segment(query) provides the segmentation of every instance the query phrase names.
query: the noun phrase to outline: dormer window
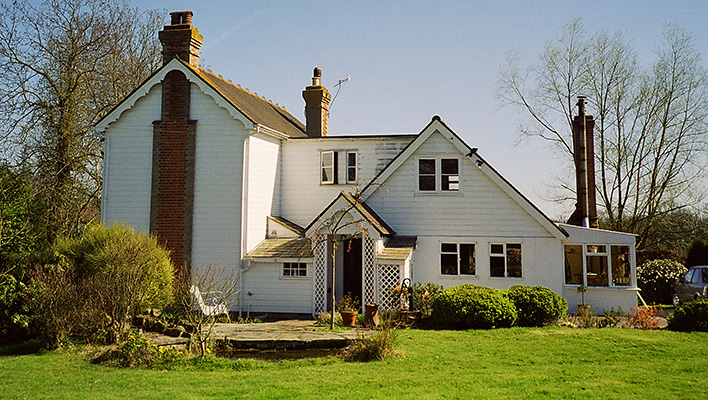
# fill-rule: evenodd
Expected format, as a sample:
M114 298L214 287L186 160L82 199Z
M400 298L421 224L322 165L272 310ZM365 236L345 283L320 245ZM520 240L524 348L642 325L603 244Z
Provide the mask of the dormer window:
M418 192L424 193L460 192L459 158L434 157L428 158L418 158Z

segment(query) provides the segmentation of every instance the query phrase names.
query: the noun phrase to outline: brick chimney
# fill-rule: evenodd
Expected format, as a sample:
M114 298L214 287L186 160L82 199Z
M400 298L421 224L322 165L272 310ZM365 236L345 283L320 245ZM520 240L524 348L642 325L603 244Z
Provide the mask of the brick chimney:
M308 137L318 137L327 136L329 109L329 104L331 100L331 96L326 88L321 85L321 80L322 72L320 68L316 67L313 72L312 85L307 87L303 92L303 97L306 104L305 108L306 120L306 133Z
M171 24L164 27L163 31L159 31L159 38L163 47L163 65L172 60L175 56L195 67L198 66L199 55L199 51L203 42L203 38L196 28L192 26L191 22L193 14L192 11L181 11L170 13L171 19Z
M192 231L194 192L194 177L197 121L190 119L190 82L182 71L172 70L166 74L162 84L161 120L153 122L153 159L150 231L156 234L159 242L170 250L172 260L175 265L191 265ZM203 38L191 24L192 11L171 13L173 23L160 32L160 39L163 44L163 62L167 63L176 56L194 66L198 66L198 51Z
M598 228L596 204L595 176L594 135L594 119L592 115L585 113L585 106L586 102L584 96L579 96L577 105L578 107L578 115L574 118L572 126L573 127L574 159L576 171L576 186L577 198L576 209L567 222L572 225L583 226L594 228Z

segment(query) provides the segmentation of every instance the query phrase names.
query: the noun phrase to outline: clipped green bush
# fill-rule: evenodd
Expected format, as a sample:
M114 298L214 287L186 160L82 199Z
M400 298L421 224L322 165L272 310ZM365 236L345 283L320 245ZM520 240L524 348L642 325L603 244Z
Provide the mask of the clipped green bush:
M513 326L517 319L517 312L512 302L505 296L503 291L491 288L467 284L446 289L436 297L433 303L431 316L436 324L443 327L462 329L485 329L507 327Z
M564 316L567 310L567 301L548 288L540 286L533 287L520 285L515 285L506 291L506 295L512 302L516 308L518 315L518 319L515 325L524 326L542 326L556 321Z
M37 313L46 315L42 318L47 338L57 338L46 344L53 347L60 344L67 335L79 334L86 339L104 327L109 330L108 342L117 342L127 325L127 318L146 308L162 308L172 300L174 270L169 257L169 252L158 244L156 238L123 225L115 225L108 227L101 225L88 226L79 236L59 239L54 248L60 263L53 268L40 269L36 272L32 303ZM66 304L53 312L47 313L53 308L47 306L48 302L59 305ZM87 319L95 320L96 324L87 324Z
M650 304L671 304L673 295L677 284L687 272L687 268L678 262L669 260L654 260L646 263L637 268L637 285L641 290L641 294L645 301Z
M692 301L681 304L667 319L669 329L677 331L704 331L708 332L708 300L704 299L702 300Z

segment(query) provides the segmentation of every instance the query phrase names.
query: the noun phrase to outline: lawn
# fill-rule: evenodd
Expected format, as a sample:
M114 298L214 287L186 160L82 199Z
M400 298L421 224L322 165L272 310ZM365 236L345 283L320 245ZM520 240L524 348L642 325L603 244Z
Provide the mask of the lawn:
M704 398L708 397L708 334L620 329L574 329L552 327L543 329L521 328L480 331L441 331L407 330L401 334L400 344L406 358L367 363L346 363L336 358L275 363L251 362L248 370L180 371L160 371L140 369L120 369L89 364L84 356L75 352L62 351L30 355L0 357L0 398L57 399L289 399L296 398L351 399L408 398L419 399L462 398L466 399L543 398L641 399Z

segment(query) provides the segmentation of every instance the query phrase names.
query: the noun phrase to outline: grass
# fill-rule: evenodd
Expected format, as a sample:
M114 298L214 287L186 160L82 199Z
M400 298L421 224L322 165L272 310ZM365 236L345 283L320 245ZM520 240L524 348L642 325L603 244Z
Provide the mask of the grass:
M102 399L142 398L147 399L289 399L293 398L362 399L414 398L418 399L461 398L501 399L510 398L566 398L641 399L705 398L708 394L708 360L704 357L708 334L620 329L570 329L552 327L542 329L518 328L483 331L442 331L410 330L402 332L399 343L406 357L371 363L346 363L337 358L275 362L240 362L236 371L223 362L212 370L192 370L160 371L141 369L121 369L89 364L85 355L76 352L60 351L37 354L0 357L0 398L95 399L98 393Z

